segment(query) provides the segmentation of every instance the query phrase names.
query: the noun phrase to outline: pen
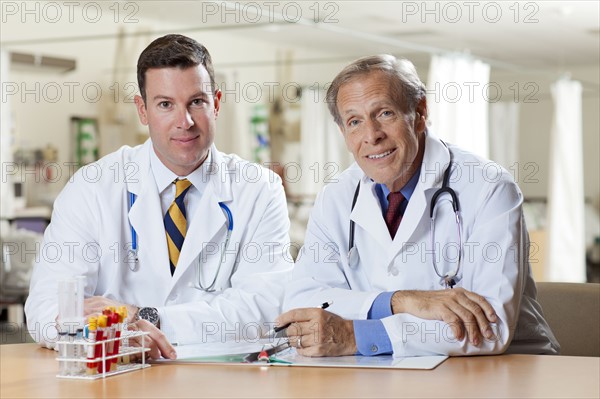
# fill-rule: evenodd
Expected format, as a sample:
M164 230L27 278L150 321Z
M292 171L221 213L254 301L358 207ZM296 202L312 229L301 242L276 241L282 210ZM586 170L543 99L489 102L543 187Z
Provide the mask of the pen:
M291 324L291 323L284 324L286 325L276 327L270 330L266 335L267 338L272 338L278 333L283 330L287 329ZM325 309L326 309L333 304L333 301L327 301L329 302L324 302L319 308L324 310Z

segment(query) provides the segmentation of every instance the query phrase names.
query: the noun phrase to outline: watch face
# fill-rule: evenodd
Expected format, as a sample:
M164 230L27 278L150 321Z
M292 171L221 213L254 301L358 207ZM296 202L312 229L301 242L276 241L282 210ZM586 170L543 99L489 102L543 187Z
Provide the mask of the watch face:
M139 318L142 319L146 320L153 324L153 325L157 325L158 323L159 318L157 308L145 307L139 310Z

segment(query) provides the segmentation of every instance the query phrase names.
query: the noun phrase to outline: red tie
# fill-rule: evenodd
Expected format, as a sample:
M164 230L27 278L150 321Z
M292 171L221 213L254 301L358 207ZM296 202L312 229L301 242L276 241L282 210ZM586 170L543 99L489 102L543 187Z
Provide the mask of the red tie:
M385 217L386 224L388 228L391 238L393 239L400 224L402 218L401 205L404 200L403 195L399 192L397 192L388 194L388 199L389 205Z

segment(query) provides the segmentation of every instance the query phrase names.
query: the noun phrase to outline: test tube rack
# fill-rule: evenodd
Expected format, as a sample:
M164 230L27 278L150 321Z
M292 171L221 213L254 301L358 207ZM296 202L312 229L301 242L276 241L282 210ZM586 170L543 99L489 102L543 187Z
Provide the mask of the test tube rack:
M95 342L90 342L84 339L79 341L57 341L59 353L73 353L73 350L69 351L69 346L81 348L82 357L65 357L60 355L56 359L59 363L59 369L58 378L73 379L94 380L145 368L150 367L146 362L146 352L150 351L150 347L146 347L146 341L145 337L150 333L139 331L130 331L118 337ZM135 347L128 346L124 347L120 345L118 354L109 355L107 352L109 344L128 339L136 338L141 336L141 346ZM117 360L137 354L141 354L141 362L137 363L125 363ZM93 358L87 358L88 348L101 346L101 356ZM93 374L87 374L86 370L91 363L95 367L102 363L102 372L98 372ZM112 370L107 366L114 362L117 358L116 369ZM69 370L64 374L62 370Z

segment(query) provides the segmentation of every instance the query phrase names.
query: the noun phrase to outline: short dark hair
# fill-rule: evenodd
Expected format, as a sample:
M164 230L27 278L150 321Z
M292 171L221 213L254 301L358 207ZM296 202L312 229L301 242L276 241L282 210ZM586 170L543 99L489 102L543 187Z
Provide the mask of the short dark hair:
M387 75L390 79L392 92L403 112L409 113L414 111L419 103L426 95L426 88L420 79L413 64L409 60L403 59L398 59L392 55L385 54L365 57L359 59L346 66L335 78L327 91L326 98L329 110L336 123L340 126L342 123L337 106L337 97L340 87L359 76L378 71Z
M146 100L145 83L145 74L148 69L155 68L166 68L177 67L183 69L203 65L209 74L212 94L215 92L215 86L214 71L211 57L207 49L201 44L195 40L185 36L177 34L169 34L155 40L143 50L139 57L137 65L137 76L140 93L145 103Z

